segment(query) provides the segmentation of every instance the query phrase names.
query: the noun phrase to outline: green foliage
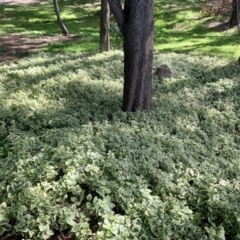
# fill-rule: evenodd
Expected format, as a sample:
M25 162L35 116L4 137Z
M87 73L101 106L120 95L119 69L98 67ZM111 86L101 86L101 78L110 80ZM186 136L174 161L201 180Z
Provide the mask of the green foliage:
M174 78L159 80L154 77L154 109L148 112L124 113L120 111L123 83L122 52L116 51L102 54L59 54L43 53L0 66L0 210L0 234L12 230L26 239L48 239L57 230L71 232L78 239L198 239L202 240L239 239L240 225L240 147L240 130L239 65L222 59L208 57L179 54L161 54L156 51L154 66L164 63L168 64L174 72ZM219 92L221 97L215 97L214 92Z
M62 18L71 36L75 37L74 41L65 43L59 42L51 44L43 49L53 52L68 52L91 51L95 50L99 48L99 20L100 6L99 2L90 1L92 2L88 4L83 1L59 1L59 7ZM39 4L5 5L0 5L1 24L0 29L0 34L4 34L15 33L34 38L39 38L51 35L61 35L61 30L57 23L52 1L49 0Z
M205 16L201 13L201 1L188 1L174 0L169 3L169 1L155 0L154 15L154 25L155 29L154 34L154 41L155 49L164 52L192 53L233 58L238 58L240 54L239 45L239 36L237 28L226 31L221 30L217 26L222 24L217 16L213 17ZM74 0L68 0L66 1L59 1L59 5L62 18L71 35L77 36L74 41L62 43L53 43L43 48L45 51L56 52L87 52L99 50L99 31L100 1ZM12 6L4 6L0 5L0 13L1 17L0 34L15 33L19 33L33 37L61 34L61 31L57 23L52 4L52 1L48 0L40 4ZM122 40L119 36L119 31L112 17L110 30L111 34L111 47L114 49L122 49ZM215 23L215 27L209 23Z
M111 37L111 48L115 48L116 47L118 49L122 47L123 42L122 33L121 33L119 28L116 22L115 21L111 21L110 24L109 32Z
M206 3L199 1L183 1L175 0L170 2L168 1L159 1L161 0L155 2L155 9L154 13L155 17L155 49L163 52L169 52L202 54L214 56L218 56L232 58L236 58L240 55L239 44L239 38L238 29L236 28L226 30L225 27L228 25L222 23L227 22L228 19L221 19L217 16L204 15L201 11L202 6Z

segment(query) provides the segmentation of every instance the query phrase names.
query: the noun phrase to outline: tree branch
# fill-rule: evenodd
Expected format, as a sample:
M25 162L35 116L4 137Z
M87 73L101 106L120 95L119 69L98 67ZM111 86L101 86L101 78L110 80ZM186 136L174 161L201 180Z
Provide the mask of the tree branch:
M124 20L124 13L122 8L121 1L119 0L108 0L109 5L112 13L113 13L114 16L118 26L122 34L123 34Z

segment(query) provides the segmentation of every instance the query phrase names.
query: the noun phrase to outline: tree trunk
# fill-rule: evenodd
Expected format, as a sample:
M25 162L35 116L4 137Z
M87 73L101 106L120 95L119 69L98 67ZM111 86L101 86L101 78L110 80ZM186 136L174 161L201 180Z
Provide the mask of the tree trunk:
M120 9L118 0L108 0L112 11L119 27L123 35L124 47L124 83L123 100L122 111L132 111L143 110L152 108L152 77L153 55L153 0L125 0L124 11Z
M110 10L109 5L107 0L101 0L101 9L100 26L100 48L101 52L105 51L109 51L110 49L109 29L110 14Z
M235 27L233 26L239 25L240 21L240 0L233 0L232 5L232 11L231 16L229 22L229 26L231 27Z
M122 107L123 111L133 111L146 109L150 109L152 106L152 76L153 54L153 0L142 0L136 1L130 0L126 0L124 9L125 17L124 34L123 32L124 42L124 84L123 105Z
M61 18L59 9L57 0L53 0L53 2L55 13L57 17L57 21L61 29L63 34L67 36L69 35L68 31L63 22Z

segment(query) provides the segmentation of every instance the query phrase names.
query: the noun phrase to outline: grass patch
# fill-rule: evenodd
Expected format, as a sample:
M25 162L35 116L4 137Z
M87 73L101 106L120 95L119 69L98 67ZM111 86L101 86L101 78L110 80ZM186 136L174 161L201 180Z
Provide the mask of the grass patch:
M224 21L222 18L205 16L200 10L200 5L195 1L186 1L182 2L178 1L174 1L169 4L168 2L156 1L155 6L155 49L164 52L170 52L187 53L200 54L225 57L230 58L237 58L240 54L240 50L238 46L240 42L240 38L238 33L237 28L227 31L221 31L208 27L209 22L219 22L219 26L222 23L218 20Z
M224 57L237 59L240 54L239 43L239 35L236 28L228 31L219 31L214 28L208 27L208 23L223 20L219 17L209 17L201 13L199 1L183 1L175 0L170 3L167 1L155 1L155 49L164 52L190 53ZM70 33L81 38L79 41L64 44L60 43L54 44L44 48L45 51L56 52L61 52L98 51L99 47L99 25L100 7L99 2L93 1L90 4L85 1L59 1L60 8L64 22ZM57 34L61 33L56 21L51 0L40 4L33 5L7 6L0 6L1 21L0 34L15 33L21 33L25 35L38 36ZM121 43L119 46L119 40L112 36L112 48L121 48Z
M79 239L238 239L240 228L239 218L240 200L240 163L239 159L240 127L239 113L240 105L239 65L219 58L178 54L155 54L154 69L158 64L166 63L172 68L175 78L159 80L154 77L154 109L148 112L124 113L120 111L122 95L123 79L122 51L99 54L58 54L44 53L0 66L0 172L0 232L9 231L29 239L47 239L58 231L67 232Z
M4 16L0 19L3 23L0 28L0 34L16 33L20 33L23 35L33 37L40 37L48 35L52 35L61 34L61 31L56 21L56 17L53 8L52 1L47 1L40 4L11 6L0 6L0 15ZM99 3L86 4L70 2L60 1L59 4L61 15L66 26L71 34L77 37L81 37L81 41L75 41L71 43L67 43L66 46L60 43L54 44L44 48L45 51L61 52L63 46L66 52L68 49L75 52L82 51L96 51L99 46L99 37L98 35L100 6Z

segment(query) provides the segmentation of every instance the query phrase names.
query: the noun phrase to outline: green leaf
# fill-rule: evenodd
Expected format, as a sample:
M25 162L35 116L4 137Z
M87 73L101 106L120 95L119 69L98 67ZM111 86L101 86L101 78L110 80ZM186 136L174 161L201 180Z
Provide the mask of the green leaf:
M131 230L134 234L138 234L141 230L141 226L139 225L134 225Z
M0 226L0 236L4 233L6 229L4 227Z
M0 225L3 225L8 224L9 220L5 218L1 218L0 221Z
M90 194L88 194L86 198L88 202L89 200L89 202L92 201L92 195Z

